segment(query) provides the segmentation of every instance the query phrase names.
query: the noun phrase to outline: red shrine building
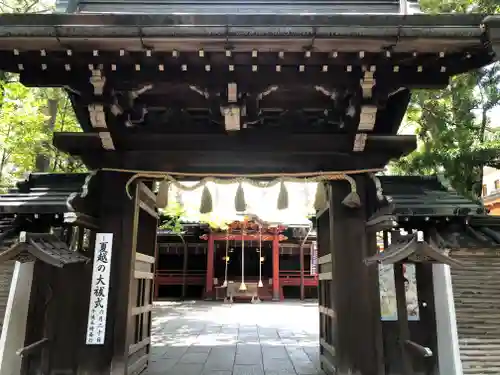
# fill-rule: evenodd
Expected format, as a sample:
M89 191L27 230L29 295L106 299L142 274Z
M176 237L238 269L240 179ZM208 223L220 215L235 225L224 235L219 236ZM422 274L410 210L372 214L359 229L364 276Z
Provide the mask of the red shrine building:
M255 293L259 300L282 300L286 298L313 298L317 296L318 277L316 270L317 255L316 246L316 234L311 225L263 225L257 221L244 219L230 223L226 230L213 230L207 225L196 223L184 223L182 236L163 230L158 231L155 282L155 298L200 298L222 300L226 298L226 286L236 289L235 299L251 299ZM246 288L243 293L240 289L243 282Z

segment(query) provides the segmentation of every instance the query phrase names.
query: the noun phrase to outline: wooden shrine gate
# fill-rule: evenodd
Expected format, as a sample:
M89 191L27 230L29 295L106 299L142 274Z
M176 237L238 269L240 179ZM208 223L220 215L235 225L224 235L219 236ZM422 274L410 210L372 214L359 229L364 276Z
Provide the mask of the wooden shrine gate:
M499 336L497 315L487 309L499 307L498 293L493 290L499 280L494 272L498 267L497 252L500 245L499 218L487 216L484 208L444 188L436 178L402 177L390 177L370 178L364 174L354 177L359 195L359 204L345 201L348 191L346 181L333 181L328 184L328 199L323 210L318 212L316 219L318 242L320 334L320 352L323 369L328 373L351 374L455 374L461 371L458 349L459 342L465 373L488 373L498 368L496 358ZM393 265L396 307L395 318L382 319L379 265ZM407 283L404 264L413 264L415 271L415 307L419 312L409 320ZM451 282L452 274L457 316L456 324L451 289L447 293L446 284ZM446 271L443 265L451 266L452 272ZM383 238L382 244L377 243L377 236ZM458 322L458 341L455 333Z
M120 14L120 9L106 14L12 14L0 16L0 70L17 74L25 86L66 88L82 132L55 133L53 143L57 149L80 159L94 173L84 176L63 175L55 184L51 175L38 175L1 199L2 219L12 220L0 239L6 246L0 258L29 261L34 267L25 338L18 351L22 358L21 374L136 375L148 365L157 219L151 174L157 179L227 179L273 179L284 186L286 179L310 179L328 181L328 198L318 216L320 269L321 345L323 367L329 374L382 375L453 374L441 366L437 342L450 340L438 326L448 315L438 312L433 287L441 283L432 271L433 263L453 263L447 252L456 247L451 239L474 229L469 218L475 215L491 223L483 208L450 193L432 178L385 177L382 182L367 173L383 170L388 163L415 150L416 136L397 134L414 89L446 88L451 77L493 63L500 50L500 18L473 14L433 15L392 14L358 14L350 16L343 14L284 14L280 2L271 3L268 17L257 13L217 14L213 8L189 15L177 13ZM398 320L381 322L377 263L394 265ZM420 320L407 322L403 263L416 263ZM376 232L383 232L387 240L382 253L377 251ZM288 206L288 193L280 189L277 208ZM205 211L211 201L208 186L203 186ZM81 10L82 1L74 1L72 8ZM500 240L491 240L491 247L500 248Z
M344 181L335 181L328 184L328 201L322 211L318 212L317 219L319 282L320 342L320 351L322 366L327 373L352 374L376 374L384 362L381 354L382 344L382 333L380 329L380 306L378 300L378 274L376 265L366 266L363 261L366 256L374 255L377 251L374 234L366 234L365 230L368 212L374 209L374 184L366 174L355 177L358 193L361 199L360 206L348 207L342 203L349 193L349 184Z
M152 310L153 306L155 264L157 246L156 245L158 221L158 216L156 208L156 196L144 183L139 181L135 184L134 205L134 216L132 228L133 235L132 240L132 270L130 278L130 295L128 311L128 335L127 339L128 347L127 369L125 373L135 375L143 371L148 365L151 341Z
M151 329L154 287L154 272L156 252L156 233L158 225L158 216L156 206L156 196L144 182L137 180L125 192L125 182L132 176L128 174L104 173L101 183L116 187L117 191L106 193L107 199L113 199L115 208L121 206L123 211L109 212L112 217L122 221L120 226L115 229L123 237L123 242L114 248L113 252L116 282L116 290L111 284L111 293L116 301L112 343L114 351L111 363L111 373L136 375L143 371L148 365L151 341ZM102 231L108 231L111 227L101 227ZM107 374L106 366L99 370ZM119 218L114 215L120 213L124 216ZM108 218L108 222L113 226L113 221ZM126 195L130 194L131 198Z
M158 220L155 195L147 185L152 183L136 181L129 186L130 198L126 192L125 185L131 174L100 172L87 175L33 175L16 190L0 198L1 210L9 209L9 205L3 207L1 202L19 201L23 209L15 208L20 214L11 218L11 225L1 233L0 262L10 259L26 262L35 262L26 328L25 347L15 348L22 359L21 374L131 374L139 374L147 367L150 353L156 243ZM103 319L99 320L99 309L104 312ZM45 212L41 214L30 213L41 209ZM72 186L67 179L76 180ZM106 276L105 267L111 267Z

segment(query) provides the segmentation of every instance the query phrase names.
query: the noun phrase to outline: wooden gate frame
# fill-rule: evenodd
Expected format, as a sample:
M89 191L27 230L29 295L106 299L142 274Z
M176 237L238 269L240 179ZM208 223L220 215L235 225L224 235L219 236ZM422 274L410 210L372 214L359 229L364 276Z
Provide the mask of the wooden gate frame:
M320 356L322 369L328 374L384 374L383 366L384 362L382 334L380 319L380 309L378 275L377 265L366 266L363 260L365 256L376 253L377 249L375 234L366 231L366 220L374 207L375 189L367 189L374 184L367 175L354 176L362 207L352 208L346 206L341 203L349 193L349 185L344 181L330 181L327 186L328 202L325 208L317 214L319 282L318 288L320 323Z
M127 316L128 320L127 329L126 375L136 375L143 371L148 365L150 352L152 315L154 290L154 279L156 252L156 244L157 238L156 233L159 216L156 210L156 196L144 182L140 181L135 184L132 233L131 261L129 287L130 291L128 303Z

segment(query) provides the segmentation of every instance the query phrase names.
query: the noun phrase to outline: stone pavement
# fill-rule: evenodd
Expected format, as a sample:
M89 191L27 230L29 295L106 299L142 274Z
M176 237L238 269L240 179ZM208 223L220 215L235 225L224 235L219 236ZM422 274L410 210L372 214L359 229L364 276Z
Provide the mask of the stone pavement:
M318 306L316 302L287 302L279 303L265 302L260 304L240 303L225 305L220 302L155 302L152 333L152 349L150 367L142 374L149 375L324 375L319 365L318 328L319 330Z

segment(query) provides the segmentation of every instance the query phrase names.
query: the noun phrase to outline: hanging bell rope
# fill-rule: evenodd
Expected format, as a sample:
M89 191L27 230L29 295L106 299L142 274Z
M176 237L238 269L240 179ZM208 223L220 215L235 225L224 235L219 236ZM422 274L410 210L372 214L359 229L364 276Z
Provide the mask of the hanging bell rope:
M210 191L206 185L204 185L203 188L201 198L200 207L199 212L202 214L207 214L212 212L213 210L213 205L212 196Z
M241 259L241 282L239 287L239 291L246 291L247 289L244 279L245 258L245 245L244 241L245 237L245 232L244 227L242 231L241 244L241 254L242 252Z
M288 208L289 204L288 195L288 191L286 187L285 182L284 180L281 180L280 187L277 204L277 209L280 210L284 210Z
M373 173L369 173L370 178L373 180L376 188L377 199L380 201L383 201L384 199L383 190L382 188L380 179Z
M361 206L361 200L357 192L357 188L355 180L352 177L345 175L345 179L350 183L351 188L351 192L346 196L342 202L345 206L352 208L356 208Z
M227 289L228 283L228 270L229 244L229 229L227 232L226 244L225 255L224 261L225 259L225 278L222 287L226 287Z
M235 210L238 212L242 212L246 211L247 205L245 199L244 189L243 188L242 184L241 182L238 186L235 197Z
M262 227L259 226L259 275L258 288L262 288L263 287L262 276Z

